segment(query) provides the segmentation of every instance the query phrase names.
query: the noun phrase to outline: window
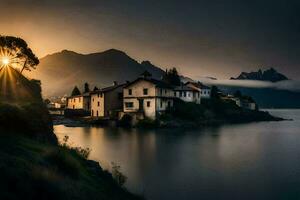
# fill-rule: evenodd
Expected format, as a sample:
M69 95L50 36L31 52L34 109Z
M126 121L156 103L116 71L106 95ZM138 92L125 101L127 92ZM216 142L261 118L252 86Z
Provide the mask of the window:
M162 95L163 91L164 90L160 89L160 95Z
M132 95L132 89L128 89L128 95Z
M98 92L98 97L99 99L100 95Z
M183 96L186 97L186 92L183 92Z
M75 106L73 104L73 109L75 109Z
M94 98L92 100L94 103Z
M144 90L143 88L143 93L144 95L148 95L148 89L146 87Z
M190 93L188 91L187 93L188 97L190 97Z
M165 94L167 94L167 90L165 90Z
M98 108L100 106L100 102L98 100L97 106L98 104Z
M161 99L160 104L161 109L163 107L163 103Z
M174 91L174 95L176 98L176 91Z
M151 103L150 101L147 101L147 107L150 107Z
M133 108L133 102L125 102L125 107L128 108Z
M91 114L92 112L92 116L94 116L94 111L92 109Z
M97 118L99 115L98 110L97 112Z

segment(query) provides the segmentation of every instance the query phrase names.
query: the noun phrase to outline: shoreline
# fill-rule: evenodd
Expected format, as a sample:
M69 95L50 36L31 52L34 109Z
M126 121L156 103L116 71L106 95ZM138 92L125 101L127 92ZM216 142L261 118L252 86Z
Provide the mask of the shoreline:
M204 128L208 127L228 125L237 124L245 124L257 122L272 122L289 121L293 121L293 119L286 119L279 117L273 116L267 112L263 111L259 111L258 113L265 113L268 118L260 119L249 119L229 120L221 119L209 120L198 122L193 122L186 120L179 119L175 119L164 121L161 120L155 123L138 126L134 126L126 127L118 125L118 120L110 120L114 123L108 123L107 120L95 119L84 117L78 117L70 118L62 116L52 116L54 126L61 125L68 127L114 127L127 128L150 129L159 129L182 128L187 128L185 129L194 128Z

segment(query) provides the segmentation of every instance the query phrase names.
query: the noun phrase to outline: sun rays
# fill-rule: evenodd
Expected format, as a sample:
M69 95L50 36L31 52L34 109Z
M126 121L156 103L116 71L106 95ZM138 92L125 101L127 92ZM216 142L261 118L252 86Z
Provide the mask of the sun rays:
M0 68L4 67L8 67L9 66L14 68L18 70L20 70L20 65L22 62L23 61L18 58L18 52L16 51L12 51L7 48L3 47L0 47Z

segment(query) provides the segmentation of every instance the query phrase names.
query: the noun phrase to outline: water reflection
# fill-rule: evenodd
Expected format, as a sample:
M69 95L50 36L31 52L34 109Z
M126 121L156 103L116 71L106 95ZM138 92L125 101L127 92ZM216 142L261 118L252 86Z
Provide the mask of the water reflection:
M297 186L300 182L300 136L299 131L300 111L296 110L283 111L272 111L277 115L288 118L294 118L296 121L276 122L267 122L238 125L231 125L190 131L178 130L158 130L144 131L133 129L128 130L115 128L86 128L81 127L73 128L62 126L55 126L55 132L61 140L67 134L72 145L77 146L88 147L92 149L90 158L99 161L103 167L109 168L111 161L121 165L122 170L129 178L126 186L132 191L143 194L149 199L157 200L162 199L282 199L286 197L300 197L300 190Z

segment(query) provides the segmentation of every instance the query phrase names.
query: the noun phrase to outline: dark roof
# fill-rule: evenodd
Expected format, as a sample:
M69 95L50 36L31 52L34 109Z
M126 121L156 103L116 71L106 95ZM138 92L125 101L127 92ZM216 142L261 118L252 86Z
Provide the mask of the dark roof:
M139 76L144 77L151 77L153 75L151 73L146 70Z
M147 81L152 83L157 87L162 88L173 89L173 86L163 81L150 78L145 78L141 77L139 78L138 78L135 80L129 83L125 86L125 88L137 82L142 80Z
M189 83L195 86L196 87L200 88L201 89L210 89L210 87L205 85L200 82L188 82L184 85L190 84Z
M199 91L195 89L185 85L180 85L182 86L178 86L173 89L176 91Z
M99 89L100 90L92 91L91 94L95 94L101 92L99 93L104 92L102 93L107 92L108 92L120 87L123 87L127 84L118 84L120 85L115 85Z
M73 98L82 97L86 97L90 96L90 95L89 91L88 93L84 93L79 95L70 96L66 98Z

